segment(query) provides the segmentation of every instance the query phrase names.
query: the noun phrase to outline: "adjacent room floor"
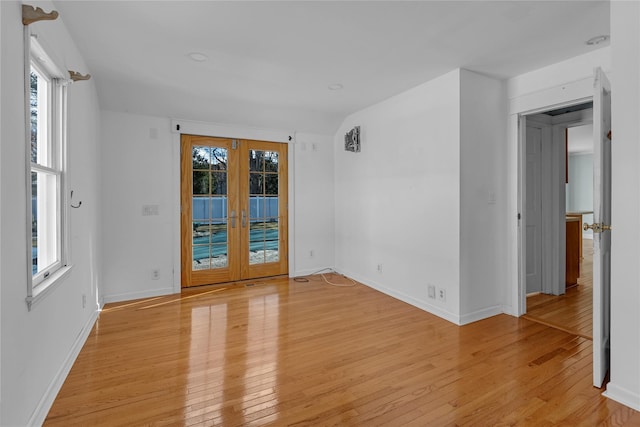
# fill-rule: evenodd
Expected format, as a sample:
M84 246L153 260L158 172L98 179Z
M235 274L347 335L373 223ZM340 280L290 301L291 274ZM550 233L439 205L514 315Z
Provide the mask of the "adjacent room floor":
M585 338L592 339L593 290L592 286L593 256L593 240L583 239L583 257L580 264L580 276L578 280L578 286L568 288L565 294L560 296L541 294L535 294L527 297L527 313L524 318L545 324L580 336Z

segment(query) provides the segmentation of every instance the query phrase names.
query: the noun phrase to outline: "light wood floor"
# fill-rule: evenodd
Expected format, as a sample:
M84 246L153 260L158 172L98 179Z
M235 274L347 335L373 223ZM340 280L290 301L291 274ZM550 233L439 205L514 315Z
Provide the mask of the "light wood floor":
M583 239L583 258L580 265L580 276L578 280L578 286L567 289L565 295L557 296L542 294L536 294L527 297L527 313L524 317L528 319L561 329L592 340L593 288L592 284L593 258L593 240Z
M264 281L248 287L239 285L196 289L179 295L106 306L50 410L45 426L221 425L226 426L379 426L482 426L507 425L551 426L640 425L640 413L600 396L602 391L591 386L591 341L521 318L502 315L460 327L364 286L332 287L315 277L306 284L287 279ZM343 278L333 277L333 282L348 283Z

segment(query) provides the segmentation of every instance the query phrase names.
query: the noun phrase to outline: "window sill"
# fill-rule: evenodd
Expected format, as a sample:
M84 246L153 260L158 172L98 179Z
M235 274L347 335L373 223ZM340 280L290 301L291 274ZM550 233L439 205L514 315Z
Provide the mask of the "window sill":
M39 302L44 299L46 295L50 294L52 290L66 278L70 273L73 265L68 265L60 268L39 284L33 291L33 295L26 298L26 302L28 310L31 311L34 306Z

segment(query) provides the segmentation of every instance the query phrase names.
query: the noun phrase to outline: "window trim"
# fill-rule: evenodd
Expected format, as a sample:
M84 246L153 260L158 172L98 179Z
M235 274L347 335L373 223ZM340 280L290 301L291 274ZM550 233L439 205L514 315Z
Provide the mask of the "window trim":
M25 98L25 152L26 202L27 213L26 217L27 265L27 295L25 299L29 312L33 306L45 296L70 273L72 267L69 263L69 234L67 192L66 182L67 164L67 86L69 81L64 76L61 69L36 39L32 37L28 26L24 26L24 66ZM32 172L40 172L57 176L56 197L56 210L60 218L56 225L58 258L50 267L34 276L33 271L32 244ZM48 144L53 150L54 161L48 166L31 162L31 119L30 96L30 80L32 65L40 73L50 80L50 98L47 103L50 112L47 125L50 140Z

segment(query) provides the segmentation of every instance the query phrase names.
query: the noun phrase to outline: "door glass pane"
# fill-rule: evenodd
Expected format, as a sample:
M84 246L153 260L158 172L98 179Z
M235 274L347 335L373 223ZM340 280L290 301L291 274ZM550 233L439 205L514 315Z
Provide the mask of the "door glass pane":
M194 146L192 149L192 160L193 170L210 170L210 156L211 148L204 146Z
M264 218L269 219L278 219L278 197L264 197Z
M278 205L279 177L279 161L277 152L255 150L249 150L249 217L250 221L249 240L249 263L252 265L269 263L279 261L279 209Z
M225 243L224 245L212 245L212 249L211 268L224 268L228 266L228 247Z
M264 171L267 172L278 172L278 153L276 152L265 152L264 155Z
M260 195L264 194L264 174L260 173L250 173L249 180L249 193L253 195Z
M222 195L227 195L227 176L226 172L211 172L211 184L210 186L211 190L211 194Z
M192 197L192 217L193 221L208 221L211 217L210 211L211 201L211 197Z
M262 222L258 222L256 223L252 223L250 227L250 242L263 242L265 239L265 229L266 224Z
M249 150L249 171L258 171L262 172L264 169L264 152L256 150Z
M211 228L211 224L207 222L197 221L193 221L193 245L210 245Z
M209 171L193 171L193 195L206 195L210 194L210 183L211 175Z
M193 245L193 270L195 271L209 269L211 265L210 252L210 245Z
M265 251L266 262L275 262L279 261L279 224L277 219L266 223L265 238Z
M211 169L213 170L226 171L227 169L228 158L227 157L228 154L227 149L216 147L211 147L211 161L212 165Z
M251 265L260 264L264 264L266 259L265 254L265 246L264 242L254 242L250 244L250 253L249 262Z
M192 148L193 182L192 211L193 245L192 265L194 271L219 268L224 268L228 266L228 249L227 196L228 192L227 171L227 149L218 147L197 146Z
M250 218L252 221L256 219L261 219L265 218L266 197L252 196L250 198Z
M265 177L265 194L270 195L277 195L278 193L278 175L276 174L266 174Z

